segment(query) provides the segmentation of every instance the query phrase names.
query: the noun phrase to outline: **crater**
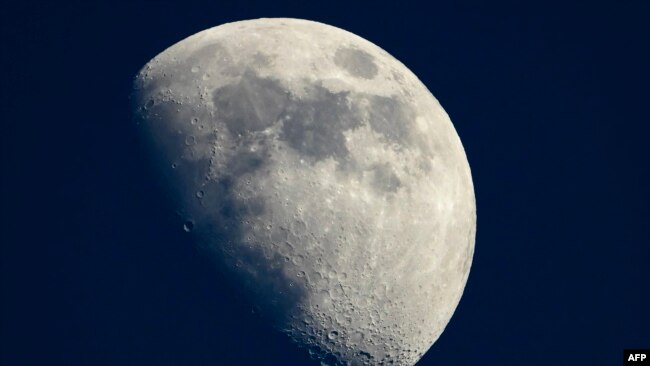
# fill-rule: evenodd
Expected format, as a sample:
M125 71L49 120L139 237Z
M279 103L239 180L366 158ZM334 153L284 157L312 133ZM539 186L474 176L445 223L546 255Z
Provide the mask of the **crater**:
M378 69L374 61L374 57L366 52L355 48L348 47L337 49L334 59L335 64L346 71L351 75L358 78L368 79L372 79L378 74Z

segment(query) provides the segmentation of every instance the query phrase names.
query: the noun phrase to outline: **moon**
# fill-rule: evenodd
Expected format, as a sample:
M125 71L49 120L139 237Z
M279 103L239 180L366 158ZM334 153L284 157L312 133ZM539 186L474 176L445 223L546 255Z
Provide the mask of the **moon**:
M269 323L327 365L414 365L443 332L459 302L467 280L473 256L476 226L475 199L470 169L463 146L446 112L417 77L388 53L372 43L342 29L308 20L275 18L241 21L213 27L180 41L149 61L136 76L131 98L134 118L148 149L149 158L181 219L179 224L222 273L241 290Z

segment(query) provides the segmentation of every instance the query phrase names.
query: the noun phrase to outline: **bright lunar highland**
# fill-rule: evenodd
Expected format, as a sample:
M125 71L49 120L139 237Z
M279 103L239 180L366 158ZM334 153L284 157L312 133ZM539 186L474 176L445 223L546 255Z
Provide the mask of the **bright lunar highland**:
M347 31L316 22L294 19L260 19L226 24L197 33L168 48L145 65L135 78L132 100L134 117L149 148L151 158L188 235L273 326L328 365L414 365L438 338L449 321L462 295L473 257L476 224L475 199L469 165L460 140L445 110L411 71L381 48Z

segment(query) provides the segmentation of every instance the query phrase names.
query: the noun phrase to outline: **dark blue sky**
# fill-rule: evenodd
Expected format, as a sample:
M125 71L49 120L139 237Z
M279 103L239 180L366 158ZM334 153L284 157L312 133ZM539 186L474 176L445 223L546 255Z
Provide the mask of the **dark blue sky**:
M262 5L243 1L213 2L206 4L91 5L31 4L5 6L1 14L2 80L0 84L1 140L1 354L3 365L312 365L306 357L264 326L219 278L183 234L177 218L166 207L145 168L130 121L127 97L133 76L144 63L170 45L201 30L227 22L260 17L295 17L319 21L351 31L382 47L410 68L439 100L452 119L466 149L476 189L478 225L474 263L463 298L446 331L418 365L620 365L623 348L650 348L650 227L648 125L650 45L650 2L632 0L604 2L590 1L533 6L526 2L414 6L396 2L286 4L272 1Z

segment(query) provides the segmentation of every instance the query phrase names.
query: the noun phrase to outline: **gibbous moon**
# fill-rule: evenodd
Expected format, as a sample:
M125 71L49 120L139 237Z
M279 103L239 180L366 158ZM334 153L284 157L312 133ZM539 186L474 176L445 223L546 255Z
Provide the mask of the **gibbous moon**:
M178 224L270 323L327 365L414 365L440 336L460 300L471 267L476 229L475 199L469 165L460 140L446 112L413 73L381 48L347 31L316 22L294 19L260 19L226 24L197 33L168 48L146 64L135 78L132 100L135 120L150 148L150 156L182 221Z

